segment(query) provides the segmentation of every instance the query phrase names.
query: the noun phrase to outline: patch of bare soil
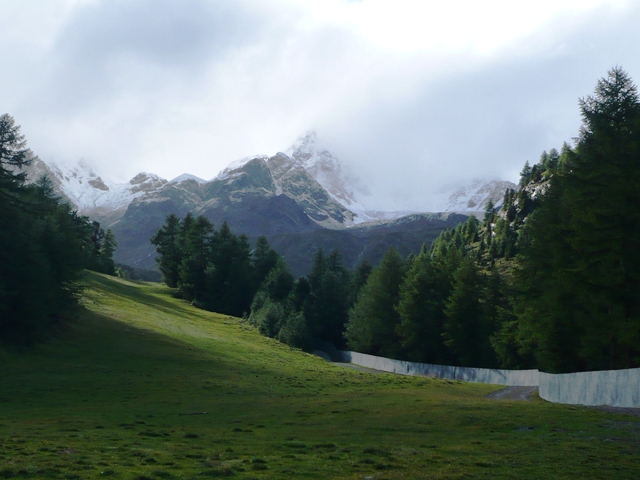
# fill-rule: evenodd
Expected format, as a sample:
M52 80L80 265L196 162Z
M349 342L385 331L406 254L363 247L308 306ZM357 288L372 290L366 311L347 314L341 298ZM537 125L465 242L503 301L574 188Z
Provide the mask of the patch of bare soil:
M491 393L490 393L485 396L486 398L495 399L500 399L522 401L529 401L532 394L538 391L538 387L532 386L509 386Z

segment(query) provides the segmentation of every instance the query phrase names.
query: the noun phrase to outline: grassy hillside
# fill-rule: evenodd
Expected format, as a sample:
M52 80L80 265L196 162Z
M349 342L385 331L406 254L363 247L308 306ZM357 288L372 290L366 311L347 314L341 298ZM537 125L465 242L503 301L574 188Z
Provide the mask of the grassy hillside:
M456 478L472 476L479 478L638 478L640 470L636 455L640 434L638 418L590 409L549 404L537 398L530 402L485 399L485 395L499 387L420 378L368 373L331 364L260 336L237 319L197 310L169 296L168 290L154 285L136 284L88 273L84 307L73 322L54 340L27 351L0 350L0 478L101 478L150 479L235 477L240 478Z

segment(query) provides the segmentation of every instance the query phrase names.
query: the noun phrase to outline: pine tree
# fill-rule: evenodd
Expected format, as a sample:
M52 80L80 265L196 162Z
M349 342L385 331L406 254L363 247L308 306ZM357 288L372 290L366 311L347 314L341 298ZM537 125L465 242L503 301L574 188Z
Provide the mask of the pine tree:
M111 229L109 229L105 232L104 239L102 244L101 253L101 259L103 266L103 272L109 275L115 275L116 273L115 264L113 258L113 256L117 248L117 243L114 235Z
M271 270L271 269L275 267L280 257L270 246L266 236L262 235L256 241L252 254L252 263L254 274L254 281L256 290L261 285Z
M310 288L310 293L305 303L304 311L311 334L315 339L330 343L339 348L344 345L343 331L348 318L350 291L349 293L350 279L346 270L343 266L341 256L337 250L332 251L329 256L325 256L323 249L319 248L314 255L311 272L308 277Z
M444 305L451 289L450 281L446 274L440 270L427 252L422 252L415 260L401 285L399 302L397 310L401 319L395 331L400 338L403 349L406 353L406 359L413 361L440 364L448 364L453 361L449 348L445 346L442 336L446 317L444 313Z
M493 366L487 356L487 352L490 348L489 338L492 333L488 328L481 301L483 294L482 278L473 259L465 256L455 274L452 291L446 302L445 309L446 317L443 336L446 345L452 349L460 365L465 366Z
M46 335L50 326L60 322L63 314L76 304L81 287L78 282L87 260L82 248L88 240L85 235L90 229L86 220L72 212L70 207L54 194L50 180L43 178L30 185L25 185L25 174L20 172L21 168L28 164L32 155L12 117L4 113L0 118L0 339L14 343L29 343Z
M181 221L175 214L171 214L166 217L165 222L156 234L149 241L156 246L156 251L159 255L156 259L165 282L169 287L176 288L180 279L180 268L182 263L183 253L181 246L180 235Z
M188 226L183 222L184 247L182 264L180 270L180 280L178 286L181 295L187 300L192 301L197 305L203 306L207 298L207 269L209 262L211 239L214 230L211 222L203 216L200 216L195 219L190 220Z
M13 194L17 189L23 185L26 177L25 172L19 172L20 169L29 164L33 154L26 146L25 136L20 133L20 126L15 125L15 120L9 114L4 114L0 116L0 200L5 204L9 203L13 204L16 200Z
M529 241L522 254L521 299L518 306L523 330L528 332L536 347L536 356L541 367L556 371L580 369L620 368L640 365L640 252L637 247L640 242L640 213L636 207L637 193L640 187L640 106L635 85L622 69L614 68L597 85L594 95L580 101L583 123L575 151L564 149L541 206L527 221L526 231Z
M380 265L373 270L367 282L361 291L356 303L349 312L349 320L344 334L350 348L360 352L396 358L401 354L400 340L396 332L396 328L400 322L400 317L396 309L400 299L400 287L405 274L405 264L394 249L390 248L385 254L381 261Z

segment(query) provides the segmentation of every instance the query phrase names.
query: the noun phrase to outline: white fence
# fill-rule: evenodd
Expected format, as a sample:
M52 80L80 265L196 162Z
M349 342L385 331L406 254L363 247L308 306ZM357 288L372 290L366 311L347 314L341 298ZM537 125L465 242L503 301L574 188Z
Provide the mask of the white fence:
M335 351L332 360L357 365L387 372L408 375L418 375L455 380L511 386L538 386L540 397L550 402L557 403L583 405L605 405L619 407L640 408L640 368L621 370L587 372L564 374L549 374L533 370L510 370L447 366L403 361L348 351Z
M539 394L541 398L554 403L588 405L604 405L616 407L625 407L640 408L640 368L633 369L600 371L560 374L548 374L540 372Z

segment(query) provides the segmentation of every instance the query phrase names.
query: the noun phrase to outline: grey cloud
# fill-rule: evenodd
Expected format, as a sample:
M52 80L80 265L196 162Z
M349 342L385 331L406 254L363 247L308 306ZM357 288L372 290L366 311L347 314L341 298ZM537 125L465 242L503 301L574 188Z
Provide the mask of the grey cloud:
M111 56L126 53L135 56L136 61L151 62L162 65L182 67L200 63L234 46L245 44L255 39L261 32L261 19L239 3L197 0L178 2L167 0L141 0L136 2L124 1L104 1L79 8L59 40L59 48L72 56L74 60L94 64L103 62Z
M557 148L577 134L580 123L577 99L591 93L596 82L611 67L619 63L640 83L640 5L627 9L623 17L610 16L605 7L588 15L562 18L535 35L487 56L469 54L467 58L411 55L401 56L375 49L342 26L296 28L301 11L287 3L252 0L237 2L146 0L127 2L121 0L86 4L73 11L50 49L42 54L42 63L33 68L32 82L17 86L3 81L8 90L23 91L19 108L10 111L23 126L37 154L101 162L100 171L133 174L144 168L170 178L187 171L208 179L239 156L283 150L301 133L313 128L331 149L375 190L406 196L417 205L444 183L465 182L478 175L515 179L525 160L536 161L543 149Z
M159 89L171 90L195 81L215 62L223 61L237 49L255 41L263 33L261 17L239 2L193 0L181 2L166 0L142 0L133 2L118 0L87 4L76 8L46 58L53 59L50 64L47 102L51 108L75 113L102 101L111 102L120 95L138 91L142 98Z
M558 30L549 32L557 49L534 54L514 54L487 62L462 74L447 76L437 82L427 81L408 102L385 103L374 97L360 110L337 126L328 119L320 129L344 158L353 160L355 170L369 171L369 180L382 190L401 192L417 207L444 183L458 183L476 177L495 177L514 180L525 161L537 162L542 151L560 147L577 135L581 122L577 98L591 94L597 80L616 64L622 65L638 83L640 79L640 33L637 28L640 8L634 8L621 20L614 22L598 12L569 31L567 25L553 25ZM403 81L398 78L398 84L389 83L378 87L381 91L396 89Z

